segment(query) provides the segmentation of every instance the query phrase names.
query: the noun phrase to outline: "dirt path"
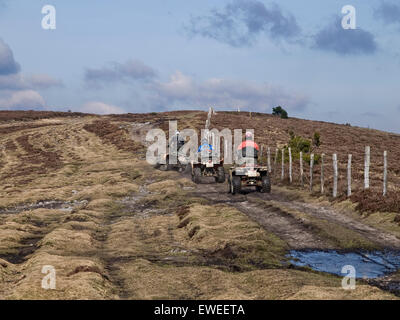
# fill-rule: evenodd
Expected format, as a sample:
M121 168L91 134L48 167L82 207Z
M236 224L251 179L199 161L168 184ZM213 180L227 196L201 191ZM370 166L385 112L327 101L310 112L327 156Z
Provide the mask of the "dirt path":
M354 234L380 247L387 249L400 249L400 239L393 235L383 231L374 228L360 221L346 215L338 211L331 207L326 207L315 204L307 203L296 200L290 200L290 191L286 192L281 190L273 190L271 194L264 194L246 190L241 195L232 195L227 192L227 184L213 184L206 181L198 185L194 193L198 196L205 198L214 203L224 203L233 206L261 225L265 229L275 234L285 241L291 249L340 249L322 236L314 227L300 216L303 215L324 222L334 224L350 231ZM299 212L299 217L289 213L291 212Z
M372 227L360 221L354 219L330 207L322 206L317 204L301 202L299 201L287 200L288 195L283 192L277 192L275 191L273 195L266 195L254 193L252 196L264 199L273 200L277 201L281 205L289 209L301 211L320 219L324 219L355 231L359 233L364 237L373 242L375 242L388 249L400 249L400 239L393 235L378 229Z

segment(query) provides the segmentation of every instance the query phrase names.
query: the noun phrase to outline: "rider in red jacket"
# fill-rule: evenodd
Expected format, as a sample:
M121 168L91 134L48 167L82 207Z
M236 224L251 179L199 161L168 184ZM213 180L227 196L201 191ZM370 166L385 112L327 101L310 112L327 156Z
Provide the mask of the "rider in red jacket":
M254 142L253 134L250 132L246 132L245 141L242 142L239 146L237 150L239 151L243 151L243 149L252 148L254 149L254 153L255 157L256 155L259 151L259 147L257 143Z

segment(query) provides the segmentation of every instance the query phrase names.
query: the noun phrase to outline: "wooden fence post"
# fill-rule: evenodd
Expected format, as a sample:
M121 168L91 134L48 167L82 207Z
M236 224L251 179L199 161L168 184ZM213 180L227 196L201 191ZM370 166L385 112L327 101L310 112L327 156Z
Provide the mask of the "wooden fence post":
M226 159L230 159L228 158L232 159L232 156L228 156L229 151L228 148L228 142L225 138L224 141L224 161L225 163Z
M303 153L301 150L300 155L300 183L303 188L304 185L304 178L303 161Z
M350 197L352 193L352 154L349 154L348 156L347 173L347 196Z
M261 159L263 154L264 145L262 143L260 147L260 152L258 158Z
M206 129L209 129L211 123L212 107L210 107L209 110L207 117L206 124Z
M282 156L281 155L282 160L281 177L282 182L284 179L284 147L281 152Z
M338 175L338 165L337 154L333 154L333 197L335 198L337 197L337 193Z
M293 180L292 177L292 154L290 146L288 149L289 153L289 180L290 184L291 184Z
M277 167L277 163L278 153L279 151L277 147L276 149L274 161L274 168L273 172L274 170L274 175L278 172Z
M321 154L321 178L320 176L321 189L320 187L321 194L324 194L324 158L325 154Z
M271 165L271 151L269 146L267 149L267 161L268 171L270 174L272 170Z
M314 191L313 190L313 175L314 159L314 154L311 154L310 157L310 192Z
M369 181L370 160L370 146L366 146L365 149L365 160L364 177L364 189L369 189L370 186Z
M384 151L384 165L383 182L383 196L386 196L387 194L387 151Z

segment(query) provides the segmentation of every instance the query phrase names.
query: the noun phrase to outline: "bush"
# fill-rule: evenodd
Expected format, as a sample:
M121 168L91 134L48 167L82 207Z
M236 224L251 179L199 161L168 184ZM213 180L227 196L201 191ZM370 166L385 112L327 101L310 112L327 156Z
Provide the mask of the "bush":
M321 144L320 138L320 134L319 132L315 132L313 136L313 146L314 146L318 148Z
M300 159L300 152L304 153L303 154L303 161L306 163L310 163L311 153L313 153L314 147L318 147L321 143L320 138L320 134L317 132L314 133L313 140L307 139L300 136L295 135L293 131L289 131L290 139L288 143L284 148L285 162L289 162L289 153L288 148L291 147L292 157L293 162ZM320 164L321 156L317 154L314 154L314 164ZM281 153L282 152L278 153L278 157L277 161L280 162L282 157Z
M278 116L279 116L283 119L288 119L288 114L286 110L285 110L280 106L273 108L272 114Z
M300 136L294 136L289 140L288 147L291 147L292 151L292 152L297 153L303 152L304 153L309 153L311 149L311 141Z

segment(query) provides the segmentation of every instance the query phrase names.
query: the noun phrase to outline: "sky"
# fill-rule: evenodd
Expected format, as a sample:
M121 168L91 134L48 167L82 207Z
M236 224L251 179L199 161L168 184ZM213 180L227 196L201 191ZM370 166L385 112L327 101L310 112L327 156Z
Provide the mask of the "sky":
M206 110L211 106L218 110L243 110L271 113L273 107L280 105L293 117L356 125L400 133L400 3L395 0L324 0L282 0L278 1L250 0L150 0L146 1L126 0L45 0L0 0L0 110L68 110L95 113L153 112L180 109L195 109ZM41 20L47 15L41 11L45 5L52 5L56 11L56 29L43 29ZM355 29L344 29L342 8L348 4L355 8Z

